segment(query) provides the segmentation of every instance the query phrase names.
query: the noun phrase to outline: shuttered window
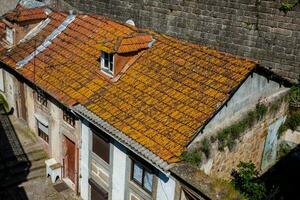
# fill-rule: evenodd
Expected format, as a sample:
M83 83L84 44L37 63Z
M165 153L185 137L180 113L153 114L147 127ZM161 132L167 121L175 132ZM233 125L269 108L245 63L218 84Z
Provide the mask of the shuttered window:
M38 136L44 140L45 142L49 143L48 128L48 126L46 126L40 122L38 121L37 120L38 126Z
M93 153L94 153L107 163L109 164L110 143L109 143L108 139L106 139L97 135L96 132L93 132L93 142L92 149Z

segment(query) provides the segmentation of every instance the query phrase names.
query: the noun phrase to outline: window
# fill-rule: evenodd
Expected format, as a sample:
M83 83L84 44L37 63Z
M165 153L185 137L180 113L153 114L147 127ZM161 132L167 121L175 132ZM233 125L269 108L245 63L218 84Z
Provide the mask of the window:
M13 37L14 39L13 35L14 36L13 31L13 29L7 28L6 29L6 41L10 43L11 44L13 44Z
M113 75L114 67L113 58L113 54L109 54L109 53L102 52L101 57L101 70L111 75Z
M91 188L91 200L107 200L108 198L108 192L94 181L93 179L89 179L89 183Z
M92 149L93 153L94 153L107 163L109 164L109 159L110 145L108 140L101 137L97 135L95 134L97 133L93 133L93 140Z
M46 96L43 92L39 92L38 90L37 95L37 101L41 103L43 105L47 107L47 100Z
M37 120L38 126L38 136L42 138L45 142L49 143L48 128L48 126L46 126L42 123L38 121Z
M72 126L75 127L75 122L76 118L75 115L67 111L64 111L63 114L63 120Z
M148 170L140 163L136 161L132 161L132 168L131 179L145 190L149 193L153 192L152 191L153 178L153 174Z

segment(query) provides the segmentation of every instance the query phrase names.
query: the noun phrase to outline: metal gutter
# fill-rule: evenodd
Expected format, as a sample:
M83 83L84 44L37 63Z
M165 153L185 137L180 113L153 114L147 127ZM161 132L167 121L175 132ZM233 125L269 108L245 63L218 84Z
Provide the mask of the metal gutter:
M91 123L93 124L102 130L110 136L135 153L140 156L148 162L150 163L160 171L164 172L164 174L168 177L171 173L167 171L173 166L166 162L139 143L132 139L122 132L118 130L87 109L83 106L79 104L77 105L72 107L71 109L76 113L86 119Z

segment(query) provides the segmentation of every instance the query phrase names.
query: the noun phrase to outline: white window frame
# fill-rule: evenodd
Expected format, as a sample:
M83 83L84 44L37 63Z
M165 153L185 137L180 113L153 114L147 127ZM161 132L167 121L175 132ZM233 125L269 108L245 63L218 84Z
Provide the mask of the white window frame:
M6 40L9 44L13 44L14 42L14 29L8 28L7 26L6 31Z
M109 53L103 52L101 54L101 70L110 76L113 76L114 72L114 55ZM105 55L111 56L112 57L112 61L109 60L106 66L105 61Z

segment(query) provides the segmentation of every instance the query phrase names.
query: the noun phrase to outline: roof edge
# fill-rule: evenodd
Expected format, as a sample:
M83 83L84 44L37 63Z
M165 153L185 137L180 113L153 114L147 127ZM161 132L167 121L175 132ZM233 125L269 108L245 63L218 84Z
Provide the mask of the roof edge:
M244 83L255 71L258 66L258 65L255 61L254 66L245 76L243 80L241 80L239 84L229 92L229 96L228 97L216 110L204 123L203 125L196 130L193 136L189 142L187 143L186 147L190 146L198 135L203 133L203 131L205 128L210 122L217 114L218 113L222 110L224 106L226 106L229 101L231 100L234 95Z
M102 130L107 134L135 153L139 156L140 156L160 171L162 171L166 176L170 176L170 172L167 172L174 166L171 164L169 164L158 156L134 140L132 139L122 132L118 130L114 127L87 109L87 108L80 104L79 104L72 107L71 108L74 112L88 120L91 123Z

